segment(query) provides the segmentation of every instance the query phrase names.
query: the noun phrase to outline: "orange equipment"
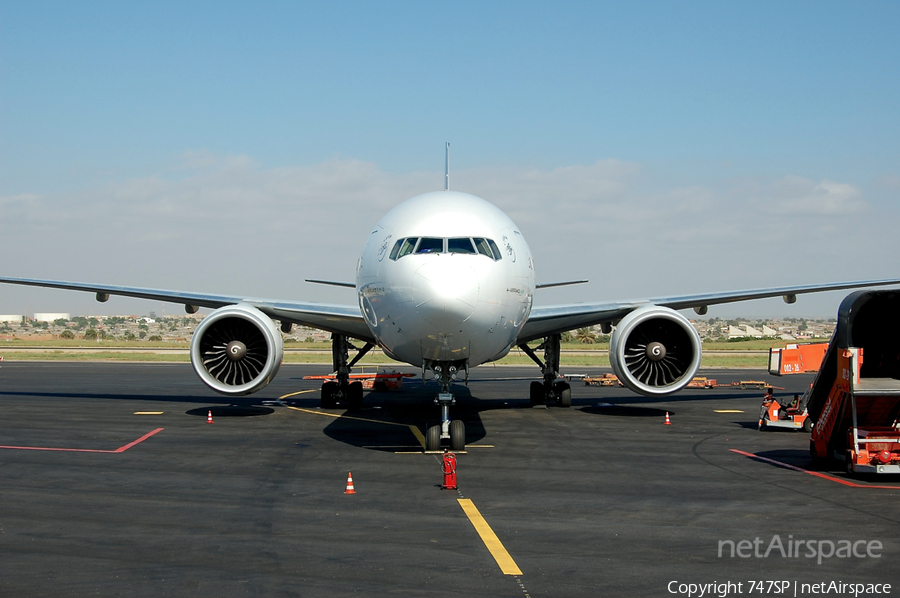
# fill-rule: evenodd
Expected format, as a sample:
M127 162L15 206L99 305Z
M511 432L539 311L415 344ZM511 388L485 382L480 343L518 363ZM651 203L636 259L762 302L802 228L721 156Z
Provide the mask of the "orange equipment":
M801 399L799 395L794 395L793 399L788 402L788 398L776 399L771 393L772 388L768 388L761 405L758 429L769 428L783 428L795 430L802 430L808 433L812 430L813 422L808 413L806 406L807 394Z
M789 344L782 348L771 348L769 352L769 374L777 376L819 371L830 343L806 343L804 344Z
M758 380L742 380L737 382L733 382L732 385L738 387L742 390L749 388L754 388L761 389L765 387L773 387L764 381Z
M380 391L385 390L394 390L402 388L402 379L408 377L412 377L416 374L408 373L401 373L396 371L388 372L383 367L380 371L376 368L359 367L359 373L350 373L349 378L353 381L361 381L363 389ZM337 378L336 374L331 374L327 375L303 376L303 380L322 380L326 382L337 382Z
M442 460L442 472L444 476L442 487L442 489L457 489L457 459L455 454L445 449Z
M718 385L716 379L709 379L705 377L695 377L687 384L686 388L704 388L709 389L716 388Z
M812 386L806 394L809 413L815 421L810 440L810 453L816 463L821 464L828 459L841 460L849 473L900 474L900 357L900 348L895 341L900 325L900 291L857 291L847 296L840 305L836 328L824 360Z
M583 379L586 386L624 386L618 379L615 374L608 373L598 376L587 376Z
M214 422L212 417L211 410L209 410L208 413L207 424L213 424Z
M672 425L671 422L669 412L666 412L665 418L664 425Z
M871 377L867 379L861 376L864 349L853 347L839 350L837 356L837 371L841 374L836 377L810 441L810 451L815 459L838 455L843 448L845 467L849 473L900 473L900 424L897 419L900 412L900 386L894 378Z
M348 476L347 480L346 487L344 494L355 494L354 484L352 477L352 472L348 472Z

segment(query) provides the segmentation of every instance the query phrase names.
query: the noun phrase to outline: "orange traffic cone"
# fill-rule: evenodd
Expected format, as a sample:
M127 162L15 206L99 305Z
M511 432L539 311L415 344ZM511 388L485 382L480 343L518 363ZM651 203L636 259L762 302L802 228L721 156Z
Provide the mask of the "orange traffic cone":
M212 416L211 410L210 409L208 413L207 424L213 424L214 422Z
M670 419L670 417L668 412L666 412L665 420L664 425L672 425Z
M355 491L351 472L348 472L348 476L346 485L346 489L344 494L355 494Z

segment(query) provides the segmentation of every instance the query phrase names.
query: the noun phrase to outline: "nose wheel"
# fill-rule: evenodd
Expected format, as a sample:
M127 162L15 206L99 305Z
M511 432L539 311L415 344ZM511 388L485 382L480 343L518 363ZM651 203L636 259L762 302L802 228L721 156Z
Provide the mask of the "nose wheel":
M427 452L441 451L443 441L448 439L450 448L454 451L465 451L465 426L463 420L449 420L449 407L456 403L451 393L440 393L435 401L441 408L442 420L440 424L429 425L426 430L425 447Z

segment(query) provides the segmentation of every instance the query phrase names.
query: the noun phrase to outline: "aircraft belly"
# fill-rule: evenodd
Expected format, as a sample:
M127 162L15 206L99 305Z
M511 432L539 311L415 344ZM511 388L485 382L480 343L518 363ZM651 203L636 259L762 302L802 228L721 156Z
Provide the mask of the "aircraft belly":
M520 323L515 321L521 312L521 307L479 302L465 321L452 324L439 325L422 317L411 302L392 302L385 300L376 309L383 313L373 331L380 344L394 357L417 366L425 359L448 361L468 359L473 366L488 361L507 350L518 334ZM401 315L393 318L394 313Z

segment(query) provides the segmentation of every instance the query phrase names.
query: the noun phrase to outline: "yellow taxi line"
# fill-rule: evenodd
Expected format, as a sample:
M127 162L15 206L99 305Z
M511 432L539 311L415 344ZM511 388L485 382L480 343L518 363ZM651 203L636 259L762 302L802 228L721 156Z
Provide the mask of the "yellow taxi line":
M502 573L506 575L522 575L521 571L492 529L483 517L470 499L460 498L458 502L500 568Z
M279 396L279 400L283 400L284 399L302 394L316 392L320 389L310 389L308 390L303 390L287 394L280 397Z

